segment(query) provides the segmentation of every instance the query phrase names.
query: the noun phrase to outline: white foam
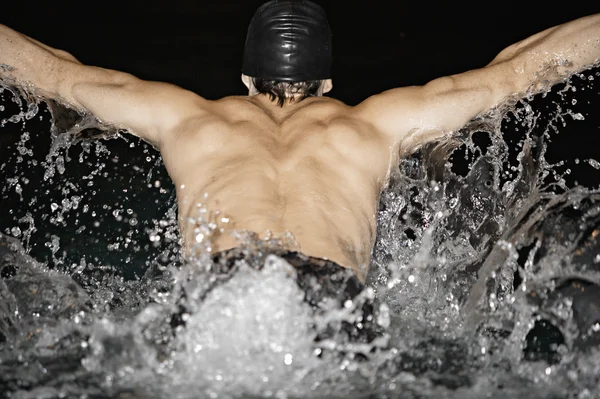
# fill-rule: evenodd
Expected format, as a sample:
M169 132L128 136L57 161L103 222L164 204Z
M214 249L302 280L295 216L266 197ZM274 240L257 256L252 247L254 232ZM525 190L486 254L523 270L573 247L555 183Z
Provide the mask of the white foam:
M190 314L185 327L178 335L178 349L173 355L173 383L184 391L195 392L200 388L208 392L213 392L262 394L297 387L305 371L313 366L317 361L313 353L314 334L311 330L311 311L307 303L303 301L304 294L295 282L295 270L283 260L274 256L269 256L263 269L258 271L242 263L233 278L211 291L194 314Z

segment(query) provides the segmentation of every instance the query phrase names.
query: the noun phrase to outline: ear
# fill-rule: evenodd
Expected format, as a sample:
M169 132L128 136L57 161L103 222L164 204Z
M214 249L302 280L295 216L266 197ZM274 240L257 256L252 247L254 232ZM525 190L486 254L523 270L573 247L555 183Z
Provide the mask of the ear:
M328 80L324 80L322 86L322 91L323 93L327 93L332 90L333 86L332 79L326 79Z
M241 75L241 79L245 86L249 89L250 89L251 82L251 78L248 76L242 73Z

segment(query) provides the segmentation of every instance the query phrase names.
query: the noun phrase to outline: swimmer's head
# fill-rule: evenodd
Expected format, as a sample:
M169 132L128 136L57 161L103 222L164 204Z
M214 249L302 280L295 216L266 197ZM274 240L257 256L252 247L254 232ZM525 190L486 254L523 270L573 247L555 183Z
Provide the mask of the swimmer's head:
M268 94L282 105L287 98L297 102L299 96L303 98L321 95L332 88L331 77L332 53L331 33L325 12L319 5L307 0L272 0L258 8L249 25L245 46L242 70L242 79L249 89L251 94L262 93Z

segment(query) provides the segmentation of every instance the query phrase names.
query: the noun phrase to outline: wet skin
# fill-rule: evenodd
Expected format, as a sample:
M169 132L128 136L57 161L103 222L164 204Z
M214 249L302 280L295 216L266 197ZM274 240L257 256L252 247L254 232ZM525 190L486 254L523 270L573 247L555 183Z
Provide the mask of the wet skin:
M424 85L393 89L371 97L356 106L348 106L334 99L322 96L279 106L264 95L256 94L248 80L249 95L209 101L194 93L167 83L143 81L129 74L81 64L70 54L47 46L0 24L0 63L11 68L0 68L0 77L30 89L42 97L56 99L77 110L93 114L102 122L141 137L159 149L167 169L177 189L180 228L190 255L198 235L194 223L200 202L219 219L226 218L222 231L212 237L212 251L219 251L238 245L231 232L235 230L247 230L265 237L289 232L296 241L294 249L310 256L324 258L353 269L361 280L365 279L375 238L376 214L380 194L397 159L429 141L442 138L509 97L537 93L600 61L600 15L593 15L550 28L508 47L486 66L459 74L436 79ZM323 92L331 82L325 81Z
M230 232L234 229L253 231L265 238L268 232L277 235L290 231L297 245L295 249L311 256L329 259L339 264L352 267L359 275L364 276L375 236L376 211L381 191L394 156L394 144L392 139L379 131L355 109L327 97L313 98L279 108L263 95L247 97L230 97L211 104L207 113L181 127L175 137L160 148L167 169L177 188L182 231L187 242L195 242L194 223L189 222L195 217L198 202L207 193L205 203L209 211L220 210L229 222L223 225L225 231L212 238L213 250L221 250L237 246L236 240Z

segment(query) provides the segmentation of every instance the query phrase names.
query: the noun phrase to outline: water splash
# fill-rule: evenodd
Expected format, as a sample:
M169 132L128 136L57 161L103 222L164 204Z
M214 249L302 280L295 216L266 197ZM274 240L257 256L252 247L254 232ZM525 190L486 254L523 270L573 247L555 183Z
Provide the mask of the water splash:
M378 235L364 300L374 295L376 320L387 340L361 347L335 335L325 342L315 342L319 326L338 326L360 314L361 301L314 314L296 283L293 268L278 256L263 257L259 268L242 260L234 276L210 291L207 287L211 277L210 234L218 227L208 219L199 221L201 256L189 263L182 263L174 193L156 150L135 139L104 128L88 115L74 114L5 85L2 92L2 133L13 137L10 159L2 159L4 213L0 271L0 387L13 398L70 396L199 397L320 397L481 397L594 397L600 394L596 382L599 373L600 315L595 307L600 303L599 188L576 181L590 175L597 184L598 161L583 153L574 161L554 157L552 145L590 118L582 92L598 94L594 68L545 94L520 101L509 101L460 130L451 140L429 144L399 164L381 198L378 219ZM272 244L247 235L239 237L250 253L268 253ZM146 210L148 200L158 208L153 214ZM126 160L125 151L138 161ZM173 321L180 316L186 325Z

